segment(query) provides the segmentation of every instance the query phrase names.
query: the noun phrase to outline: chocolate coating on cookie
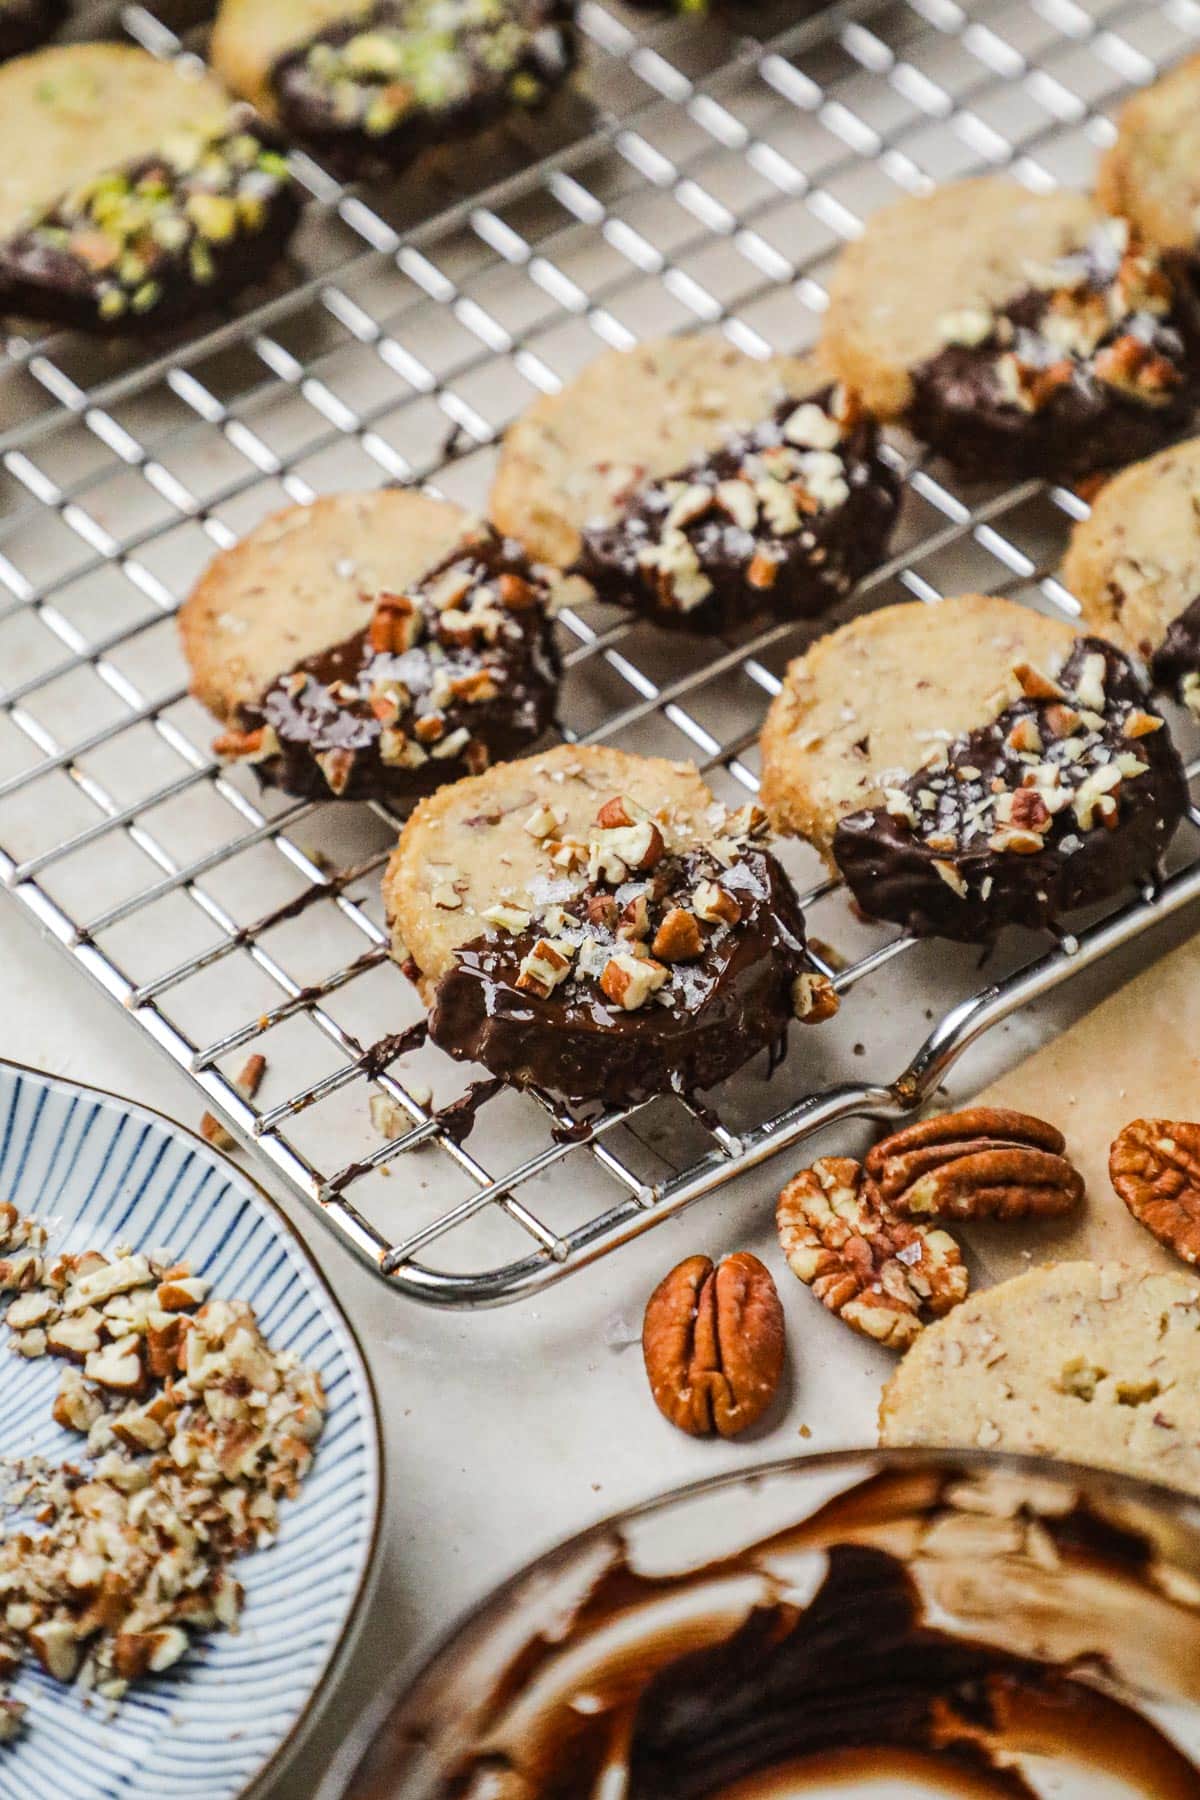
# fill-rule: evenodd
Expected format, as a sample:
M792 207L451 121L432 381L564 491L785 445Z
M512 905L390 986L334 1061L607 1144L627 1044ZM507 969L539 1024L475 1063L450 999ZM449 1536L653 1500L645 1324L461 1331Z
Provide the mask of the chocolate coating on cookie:
M575 1099L627 1105L664 1092L686 1093L716 1085L766 1046L778 1051L793 1016L816 1019L836 1010L836 999L806 954L803 916L791 884L774 857L753 840L763 826L756 808L723 820L710 837L667 842L656 824L626 797L615 796L600 809L589 843L547 839L546 893L563 897L493 907L488 934L460 945L433 992L429 1035L453 1056L477 1062L513 1084L541 1086Z
M307 798L383 799L405 805L447 783L520 753L541 737L553 718L559 667L548 610L549 593L542 575L527 563L518 546L483 528L402 595L382 594L368 623L344 641L307 658L274 680L257 702L241 706L238 728L217 739L217 752L252 763L262 782Z
M786 398L768 419L667 477L634 485L617 517L584 527L582 552L574 570L589 581L601 599L634 608L662 623L700 632L724 632L764 609L782 616L812 616L846 591L881 558L898 508L900 485L878 456L878 431L844 388L828 386L803 399Z
M404 167L429 146L482 129L512 108L532 108L544 102L570 71L574 61L573 6L566 0L384 0L367 11L329 26L306 43L290 50L275 63L269 80L280 122L333 166L358 175L381 174Z
M0 0L0 60L7 60L32 50L52 36L67 16L67 0Z
M1162 642L1151 657L1150 670L1155 685L1179 700L1195 714L1200 717L1200 596L1170 624Z
M1080 250L1047 266L1039 282L993 310L972 306L941 321L945 347L912 372L913 391L906 419L913 431L970 477L1040 476L1065 481L1148 454L1185 427L1196 400L1197 315L1195 299L1188 286L1169 275L1156 255L1132 241L1124 220L1097 223Z
M168 324L224 299L263 276L280 255L299 217L299 199L284 158L247 109L237 108L220 130L183 130L164 143L160 151L97 174L34 216L0 244L0 304L7 310L95 333L123 333Z
M1153 877L1188 802L1183 766L1161 718L1149 708L1144 688L1124 655L1099 639L1079 638L1056 680L1027 666L1018 671L1025 693L988 724L955 738L920 770L886 793L886 803L843 816L834 832L833 856L856 900L872 916L897 922L913 933L984 943L1010 923L1035 928Z

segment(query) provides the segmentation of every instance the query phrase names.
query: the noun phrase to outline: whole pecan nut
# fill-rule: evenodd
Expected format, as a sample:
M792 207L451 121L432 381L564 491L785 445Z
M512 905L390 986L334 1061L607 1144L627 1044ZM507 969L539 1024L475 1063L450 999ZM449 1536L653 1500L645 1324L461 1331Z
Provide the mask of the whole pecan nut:
M865 1168L885 1204L909 1219L952 1219L1054 1217L1072 1210L1083 1197L1084 1179L1064 1155L1065 1141L1057 1127L1033 1116L1006 1109L980 1107L922 1120L880 1141L867 1154Z
M1135 1219L1187 1263L1200 1264L1200 1123L1138 1118L1124 1127L1110 1147L1109 1172L1114 1189Z
M667 1275L650 1298L645 1312L642 1341L646 1370L655 1402L669 1421L690 1435L733 1437L755 1422L766 1410L776 1393L783 1370L785 1339L783 1311L773 1279L764 1265L752 1254L739 1251L717 1266L705 1255L690 1256Z
M897 1218L883 1201L859 1162L844 1158L824 1158L795 1175L779 1195L776 1217L779 1239L789 1266L823 1304L858 1332L888 1347L906 1349L929 1319L943 1316L967 1296L968 1274L955 1240L946 1232Z

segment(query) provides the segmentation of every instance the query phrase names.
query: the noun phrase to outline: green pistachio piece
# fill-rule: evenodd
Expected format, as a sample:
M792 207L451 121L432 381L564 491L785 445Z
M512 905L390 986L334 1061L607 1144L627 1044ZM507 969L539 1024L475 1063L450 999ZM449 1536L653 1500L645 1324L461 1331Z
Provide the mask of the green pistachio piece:
M120 316L126 311L128 303L125 293L118 287L106 287L99 295L98 309L100 317L106 319L113 319Z
M210 284L216 277L216 265L209 246L202 239L198 239L190 246L189 261L193 279L200 285Z
M186 201L186 211L203 239L213 243L226 242L236 234L238 220L236 201L227 196L205 193L192 193Z
M290 172L286 157L276 151L264 150L258 156L256 166L260 171L282 181L288 180Z
M543 85L532 73L520 71L512 77L509 88L511 97L518 105L533 105L542 98L544 91Z
M342 49L343 68L350 74L357 77L379 77L386 80L393 79L402 72L404 64L403 48L397 34L383 31L370 31L351 38Z
M138 313L147 313L162 297L162 285L154 280L145 283L134 292L131 301L132 309Z

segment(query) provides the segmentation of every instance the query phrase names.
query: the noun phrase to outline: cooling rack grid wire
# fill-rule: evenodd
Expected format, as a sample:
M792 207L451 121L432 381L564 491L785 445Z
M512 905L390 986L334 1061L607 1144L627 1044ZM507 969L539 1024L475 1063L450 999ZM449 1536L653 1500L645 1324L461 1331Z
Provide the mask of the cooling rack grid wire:
M195 1081L200 1105L212 1106L395 1289L440 1305L477 1305L530 1293L837 1117L909 1110L980 1033L1200 894L1200 811L1192 808L1165 887L1091 923L1064 945L1019 941L981 971L974 953L909 941L859 922L804 848L785 847L826 966L845 997L838 1022L793 1036L792 1055L770 1083L752 1069L717 1096L721 1117L677 1099L580 1123L545 1097L498 1092L471 1114L445 1110L464 1091L465 1071L427 1046L397 1054L394 1038L421 1010L387 953L378 882L397 827L382 808L317 807L258 792L247 772L213 765L210 722L188 697L172 613L207 559L279 505L385 481L420 482L473 507L483 503L503 426L606 347L703 325L758 355L816 339L831 259L875 206L934 181L1001 168L1034 187L1087 182L1123 93L1200 45L1200 4L1065 0L927 1L836 8L797 26L795 4L763 5L701 24L583 0L583 87L488 151L486 173L450 164L391 191L350 190L299 158L311 197L286 284L179 342L103 349L68 336L8 339L0 366L0 871L6 889ZM779 625L707 645L589 606L562 613L564 730L573 738L696 760L720 796L738 804L756 789L756 730L803 629ZM964 490L900 438L888 446L907 488L896 555L861 588L853 606L981 588L1071 616L1076 609L1054 574L1079 499L1060 489ZM159 56L203 54L205 29L126 6L119 28ZM234 1079L251 1051L267 1058L264 1086L248 1101Z

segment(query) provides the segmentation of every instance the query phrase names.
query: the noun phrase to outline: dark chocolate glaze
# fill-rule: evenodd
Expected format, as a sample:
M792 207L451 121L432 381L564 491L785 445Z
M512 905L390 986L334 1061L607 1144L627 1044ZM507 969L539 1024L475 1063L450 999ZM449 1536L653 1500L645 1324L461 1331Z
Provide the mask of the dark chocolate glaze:
M827 1578L803 1612L780 1605L756 1609L728 1641L680 1657L647 1682L637 1706L629 1755L629 1800L701 1800L761 1770L836 1748L934 1748L965 1772L1001 1775L975 1734L999 1727L1002 1687L1057 1693L1068 1703L1071 1686L1059 1672L923 1626L912 1578L892 1555L874 1546L846 1544L831 1547ZM1016 1771L1005 1771L994 1791L1025 1797L1035 1793Z
M647 547L660 542L671 503L671 488L732 481L763 452L788 445L782 427L802 402L790 397L765 421L673 475L637 488L613 521L584 527L582 551L574 570L590 582L602 600L642 611L660 624L700 633L723 633L765 610L785 618L814 616L844 594L882 558L898 509L900 488L895 474L878 458L878 427L864 415L844 425L836 448L849 492L839 504L801 513L793 531L773 532L761 512L752 530L740 525L717 501L681 528L712 591L695 605L685 608L673 594L670 581L638 561ZM830 387L804 398L828 416L835 391ZM756 585L752 570L756 556L773 568L771 585ZM754 501L754 484L742 482L748 496Z
M1156 1588L1156 1558L1149 1544L1091 1512L1087 1504L1025 1512L1055 1549L1056 1574L1035 1579L1020 1552L982 1542L925 1555L923 1530L966 1523L937 1482L919 1495L904 1472L872 1477L771 1538L686 1572L642 1574L619 1552L550 1632L531 1634L485 1694L472 1695L471 1745L456 1751L434 1727L445 1762L432 1757L425 1727L439 1717L440 1691L402 1703L382 1726L346 1790L347 1800L398 1800L416 1771L442 1800L586 1800L613 1790L633 1800L719 1800L726 1794L773 1796L842 1792L842 1777L900 1780L970 1800L1026 1800L1043 1790L1025 1779L1020 1759L1031 1752L1036 1775L1070 1769L1069 1791L1083 1793L1093 1768L1149 1800L1198 1800L1200 1770L1138 1704L1118 1645L1112 1655L1088 1648L1088 1617L1071 1634L1079 1649L1052 1654L1058 1622L1099 1594L1097 1645L1110 1644L1123 1599L1131 1641L1171 1626ZM825 1555L825 1575L805 1606L790 1596L785 1573L798 1553ZM993 1640L1001 1619L978 1601L991 1565L1013 1608L1012 1651ZM761 1597L732 1629L717 1595L738 1580L751 1580ZM918 1527L910 1565L894 1551L910 1517ZM1195 1617L1181 1608L1175 1621L1194 1644ZM943 1606L955 1624L930 1624L927 1613Z
M254 121L231 125L220 143L252 136L273 166L273 174L257 171L261 213L252 228L243 222L226 240L208 240L187 220L185 206L190 183L162 157L144 157L110 173L133 189L145 181L162 182L186 232L180 244L167 247L146 230L127 244L146 271L140 282L119 280L117 270L123 265L96 267L72 247L87 225L64 197L39 218L0 245L0 310L99 335L125 335L172 325L222 303L266 276L284 251L301 214L298 192L271 137ZM106 299L119 298L120 310L105 311Z
M856 900L868 914L904 925L912 933L985 943L1007 924L1041 928L1077 908L1107 899L1127 887L1151 879L1188 803L1182 763L1165 727L1130 740L1123 729L1132 712L1152 713L1145 689L1126 657L1100 639L1078 639L1058 679L1073 709L1081 706L1074 696L1086 657L1102 655L1105 663L1103 724L1082 732L1092 750L1074 762L1061 763L1062 747L1071 735L1058 728L1057 701L1021 698L990 724L962 736L946 747L948 767L920 770L902 785L918 822L877 805L845 816L836 827L832 854ZM993 781L1011 793L1042 760L1059 766L1062 782L1074 784L1089 770L1131 751L1148 769L1121 782L1114 817L1107 826L1098 814L1085 830L1070 804L1054 814L1043 834L1044 848L1031 853L989 845L999 824L990 811L972 823L970 813L993 792ZM1045 749L1026 760L1007 740L1019 720L1033 720ZM962 894L938 872L937 863L955 872L966 890ZM926 811L920 796L930 794L936 803ZM960 780L957 770L977 771Z
M521 960L546 933L533 928L514 935L490 933L459 948L455 965L438 980L430 1013L430 1038L455 1057L476 1062L515 1085L534 1086L574 1099L626 1104L660 1093L708 1088L723 1080L763 1048L783 1038L794 1012L791 990L796 976L813 968L806 951L803 916L786 873L768 852L748 847L732 868L724 868L704 849L665 858L654 871L656 917L676 903L684 906L700 880L713 879L735 896L743 911L737 926L705 929L703 953L695 960L675 965L670 984L633 1012L612 1004L592 977L573 979L544 999L516 986ZM613 893L595 884L563 908L575 921L585 919L589 902ZM610 952L628 950L608 925L591 921L587 930ZM615 891L620 904L644 882L635 881Z
M372 650L369 624L342 643L308 658L275 681L257 703L241 708L240 723L250 733L267 724L277 734L278 753L254 765L262 782L306 798L384 799L405 806L450 781L526 751L552 723L560 664L546 607L548 591L517 545L487 531L465 544L428 573L410 596L421 612L424 632L411 648L400 653ZM469 573L471 586L463 607L509 575L523 584L527 601L519 607L500 606L501 624L491 642L481 636L464 643L446 635L446 618L429 599L443 573L455 567ZM433 713L442 719L442 737L416 752L423 759L413 767L384 761L385 725L421 743L414 726ZM494 697L474 701L452 697L434 706L435 682L467 679L482 673L493 679ZM340 752L350 753L345 785L335 790L317 758ZM403 690L394 716L387 721L372 710L372 690L396 693ZM465 729L469 738L455 754L438 756L436 751Z
M58 28L66 17L68 10L67 0L0 0L0 60L6 60L25 53L45 42Z
M1089 355L1067 355L1041 334L1056 296L1047 290L1027 289L996 313L992 333L977 345L950 344L913 371L913 395L906 420L913 432L970 478L988 480L1037 476L1064 482L1148 456L1186 428L1197 401L1198 313L1195 290L1160 271L1170 297L1164 312L1137 311L1110 325ZM1171 369L1170 381L1154 398L1143 398L1098 376L1095 357L1130 332ZM1006 391L998 375L998 358L1010 351L1030 370L1043 371L1069 360L1072 375L1031 411L1016 402ZM1100 232L1069 262L1076 267L1079 282L1067 290L1081 297L1109 295L1119 260Z
M315 61L374 30L420 30L429 0L383 0L366 13L333 25L277 60L269 78L283 128L303 141L331 167L348 176L380 178L404 168L426 149L471 136L513 110L527 110L543 103L571 71L577 54L573 0L502 0L507 24L523 35L514 53L492 51L497 44L495 23L465 23L456 40L455 52L462 57L462 84L439 94L414 94L407 78L363 71L345 91L346 105L339 108L333 84ZM386 113L370 128L371 107L387 108L393 96L404 101L389 124Z
M1151 657L1150 670L1155 686L1180 698L1186 677L1200 675L1200 596L1171 623L1162 642Z

